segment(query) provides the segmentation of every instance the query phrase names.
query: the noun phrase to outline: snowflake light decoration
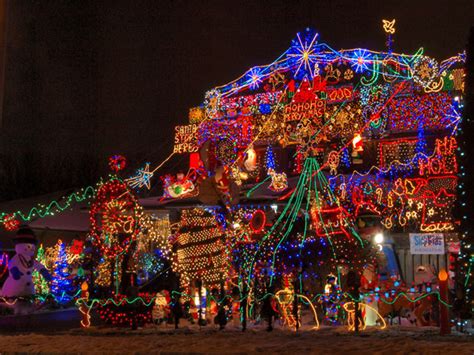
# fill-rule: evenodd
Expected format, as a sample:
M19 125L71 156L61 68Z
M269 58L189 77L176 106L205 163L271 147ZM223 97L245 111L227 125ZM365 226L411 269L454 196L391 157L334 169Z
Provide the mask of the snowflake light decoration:
M320 35L313 30L308 28L302 33L304 34L298 33L295 39L292 41L291 46L287 54L289 65L292 70L295 79L301 79L307 76L311 79L315 76L314 70L317 59L317 54L319 50L317 43L318 36Z

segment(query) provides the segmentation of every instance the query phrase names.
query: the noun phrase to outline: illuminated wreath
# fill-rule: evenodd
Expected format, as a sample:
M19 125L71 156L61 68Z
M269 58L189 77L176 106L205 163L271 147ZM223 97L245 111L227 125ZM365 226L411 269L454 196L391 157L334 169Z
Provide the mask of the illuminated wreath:
M98 190L96 197L90 208L90 218L91 228L90 235L95 243L106 256L114 257L126 251L131 243L136 237L140 231L139 224L139 211L140 207L136 198L131 192L125 182L117 179L113 179L103 184Z
M252 215L251 219L250 220L250 227L254 234L258 234L262 233L264 228L266 224L266 215L264 211L260 210L256 210Z
M415 63L413 67L413 77L414 81L424 87L428 87L436 78L438 74L439 70L438 63L434 59L424 56L417 61Z

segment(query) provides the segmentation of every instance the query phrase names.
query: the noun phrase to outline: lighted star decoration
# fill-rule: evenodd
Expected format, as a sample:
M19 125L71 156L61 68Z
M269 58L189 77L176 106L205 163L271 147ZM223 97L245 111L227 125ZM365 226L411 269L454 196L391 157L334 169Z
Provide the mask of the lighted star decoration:
M146 185L147 189L151 189L151 177L152 179L154 173L150 170L150 163L146 163L144 167L145 168L138 169L137 171L137 175L128 179L125 180L128 185L132 188L140 188Z
M358 49L354 52L354 56L351 62L352 66L353 66L356 73L362 73L363 71L368 69L369 55L369 54L366 50L362 49Z
M287 55L291 67L294 68L294 77L300 79L309 74L310 78L313 78L315 74L314 70L317 59L317 53L318 49L317 45L317 41L319 34L307 28L303 36L299 32L296 38L292 41L292 45Z
M457 130L462 118L461 113L459 112L455 109L453 109L453 115L448 114L447 117L452 120L451 121L446 127L453 127L452 134L451 132L452 136ZM455 97L455 101L459 100L459 98L456 100L456 98Z
M250 88L253 90L257 89L260 85L262 81L262 75L259 68L252 68L249 73L248 76L248 80L250 83Z

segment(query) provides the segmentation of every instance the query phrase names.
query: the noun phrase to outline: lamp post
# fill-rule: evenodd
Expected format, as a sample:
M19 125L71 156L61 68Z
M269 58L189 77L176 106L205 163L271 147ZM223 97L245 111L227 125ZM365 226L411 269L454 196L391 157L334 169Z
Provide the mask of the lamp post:
M448 308L447 304L448 300L448 275L445 269L441 269L438 274L439 284L440 304L439 302L440 311L439 309L440 317L440 335L446 335L451 333L451 329L448 314Z
M88 285L86 281L84 281L81 286L81 300L82 302L79 309L82 315L81 326L81 327L86 328L90 327L90 317L89 313L90 309L87 305L87 300L88 302L89 296Z

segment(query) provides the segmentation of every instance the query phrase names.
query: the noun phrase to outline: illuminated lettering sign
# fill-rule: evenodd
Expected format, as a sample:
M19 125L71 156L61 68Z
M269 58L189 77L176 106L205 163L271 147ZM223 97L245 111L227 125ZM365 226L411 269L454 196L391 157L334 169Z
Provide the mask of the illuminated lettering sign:
M285 121L299 121L305 118L311 118L315 121L320 121L314 118L320 118L324 115L326 102L323 100L317 99L312 101L306 102L297 102L289 104L285 108L284 114L285 118Z
M183 126L176 126L175 130L174 153L193 153L198 151L197 139L197 135L198 125L194 124Z
M438 254L445 254L444 242L444 238L442 233L435 233L431 234L425 233L419 234L411 233L409 234L410 240L410 252L412 255L423 254L431 254L429 255Z

